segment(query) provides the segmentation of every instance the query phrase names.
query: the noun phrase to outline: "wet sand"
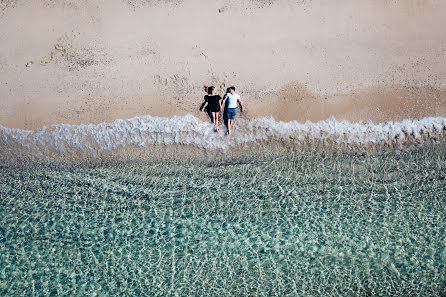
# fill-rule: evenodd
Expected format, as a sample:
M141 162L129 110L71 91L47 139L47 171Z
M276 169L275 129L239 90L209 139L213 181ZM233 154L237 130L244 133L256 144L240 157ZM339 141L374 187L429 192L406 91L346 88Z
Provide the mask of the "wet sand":
M263 116L268 117L272 116L275 120L304 122L309 121L315 122L333 117L337 120L347 120L351 122L375 122L400 121L404 119L420 119L426 117L446 117L446 90L439 90L431 88L406 88L402 86L368 88L351 93L328 96L321 96L299 87L288 87L271 94L267 94L264 98L254 98L247 94L243 95L246 112L237 114L239 118L250 119ZM167 117L191 114L205 121L208 120L206 113L198 111L202 101L198 98L185 99L181 102L172 102L160 104L159 100L134 96L136 97L92 98L70 102L53 101L24 103L14 104L10 112L3 115L0 124L9 127L25 129L33 129L59 123L80 124L110 122L116 119L127 119L135 116L148 115Z

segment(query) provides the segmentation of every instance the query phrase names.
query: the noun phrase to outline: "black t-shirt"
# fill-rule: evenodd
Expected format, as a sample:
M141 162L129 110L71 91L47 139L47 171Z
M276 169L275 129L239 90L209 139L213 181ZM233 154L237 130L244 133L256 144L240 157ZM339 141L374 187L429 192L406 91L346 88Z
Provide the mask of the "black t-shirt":
M212 112L216 112L220 111L220 100L222 99L220 95L214 95L210 96L206 94L204 98L207 103L208 101L208 109Z

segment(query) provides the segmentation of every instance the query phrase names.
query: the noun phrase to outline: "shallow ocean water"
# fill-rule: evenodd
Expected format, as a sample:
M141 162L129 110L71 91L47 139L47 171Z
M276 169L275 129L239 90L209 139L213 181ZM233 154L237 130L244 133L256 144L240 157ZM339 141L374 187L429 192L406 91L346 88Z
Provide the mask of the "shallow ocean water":
M167 157L162 160L151 159L93 166L58 164L1 167L0 175L0 296L176 296L404 296L444 296L446 292L446 149L443 143L373 152L314 151L303 148L239 152L232 154L197 154L195 158Z

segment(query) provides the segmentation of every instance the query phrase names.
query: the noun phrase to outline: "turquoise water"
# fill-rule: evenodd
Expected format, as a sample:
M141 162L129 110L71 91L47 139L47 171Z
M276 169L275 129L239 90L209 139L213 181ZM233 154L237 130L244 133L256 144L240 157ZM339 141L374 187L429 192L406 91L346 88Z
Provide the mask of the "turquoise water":
M36 165L21 167L1 167L0 174L0 296L175 296L391 296L444 296L446 292L446 154L445 143L384 152L319 152L302 149L248 151L230 155L198 154L196 158L167 157L161 161L155 159L97 166L77 165Z

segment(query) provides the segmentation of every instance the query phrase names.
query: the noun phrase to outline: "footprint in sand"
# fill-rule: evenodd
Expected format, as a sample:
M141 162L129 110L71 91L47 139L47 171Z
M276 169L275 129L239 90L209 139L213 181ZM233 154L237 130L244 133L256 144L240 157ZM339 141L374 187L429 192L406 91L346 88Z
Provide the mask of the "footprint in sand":
M55 53L52 51L49 56L45 56L40 59L39 64L43 66L46 66L47 65L53 60L54 56Z

